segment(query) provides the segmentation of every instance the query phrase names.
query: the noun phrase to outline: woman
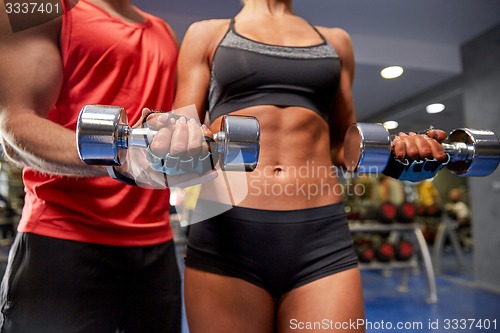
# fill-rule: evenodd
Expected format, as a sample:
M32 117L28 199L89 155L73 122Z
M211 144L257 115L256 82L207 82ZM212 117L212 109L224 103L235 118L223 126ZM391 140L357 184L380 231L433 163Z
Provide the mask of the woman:
M353 52L349 35L344 30L315 27L293 13L292 0L247 0L235 19L202 21L192 24L185 36L178 63L179 83L175 106L195 104L203 122L206 109L210 116L212 132L220 127L221 116L225 114L257 116L261 126L261 148L258 168L252 173L238 176L247 184L248 194L237 203L228 195L228 203L235 207L215 217L191 226L186 260L185 281L186 310L191 333L250 332L258 333L300 331L335 331L364 332L362 321L364 317L361 281L342 201L342 191L332 164L343 166L343 140L347 127L355 121L351 89L354 72ZM425 136L401 134L395 142L395 152L398 157L443 157L438 142ZM214 187L203 186L201 197L214 199ZM442 140L443 133L435 131L428 134ZM219 182L232 176L217 177Z

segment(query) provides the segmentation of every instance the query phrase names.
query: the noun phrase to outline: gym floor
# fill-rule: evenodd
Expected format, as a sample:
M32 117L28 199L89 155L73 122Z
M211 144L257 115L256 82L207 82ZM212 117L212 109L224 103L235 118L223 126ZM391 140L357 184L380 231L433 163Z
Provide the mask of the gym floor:
M398 291L400 280L400 272L395 270L389 275L379 270L362 270L362 275L364 287L365 311L368 333L396 331L401 333L434 332L456 332L469 333L500 332L500 293L491 292L475 287L473 280L471 259L472 253L465 253L466 265L465 270L459 271L455 263L454 254L444 252L442 260L442 273L436 277L438 302L433 304L426 302L427 294L427 285L424 275L420 272L415 272L410 275L408 287L409 290L404 292ZM183 325L183 333L189 332L185 319ZM400 329L396 327L402 325Z
M382 320L394 326L401 322L407 327L396 331L403 332L462 332L466 333L479 332L493 332L500 331L500 294L486 291L475 286L473 280L470 265L465 272L458 272L453 265L455 258L445 254L443 258L442 273L436 277L438 299L438 303L430 304L426 302L427 290L425 279L422 274L411 275L409 282L409 289L406 293L397 291L399 277L396 272L391 276L385 276L379 271L362 271L366 311L366 321L373 321L373 329L367 329L367 332L381 332L390 331L390 329L376 329ZM467 253L466 258L470 264L471 255ZM485 329L489 325L491 329ZM496 330L494 326L496 322Z

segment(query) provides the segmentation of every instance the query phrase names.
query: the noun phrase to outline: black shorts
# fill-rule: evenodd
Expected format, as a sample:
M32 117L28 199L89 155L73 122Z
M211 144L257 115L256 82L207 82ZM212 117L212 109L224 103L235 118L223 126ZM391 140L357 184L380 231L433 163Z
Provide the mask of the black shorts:
M240 278L265 289L276 299L288 291L326 276L357 266L357 261L343 203L321 207L289 211L274 211L235 207L222 214L208 220L190 226L186 260L186 266L192 268L232 277Z
M79 332L106 333L124 332L129 333L159 332L164 333L180 333L182 312L181 283L173 242L147 247L121 247L98 245L57 239L24 233L20 233L13 244L2 286L1 300L2 322L1 332L30 333L50 332L73 333Z

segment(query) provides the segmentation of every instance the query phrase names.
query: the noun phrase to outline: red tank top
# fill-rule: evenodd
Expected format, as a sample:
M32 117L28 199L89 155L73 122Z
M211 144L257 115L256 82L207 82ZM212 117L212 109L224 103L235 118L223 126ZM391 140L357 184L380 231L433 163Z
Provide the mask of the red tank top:
M63 16L60 45L64 72L63 86L56 104L49 114L49 119L71 130L75 130L79 111L86 104L102 104L123 106L127 110L130 123L134 124L139 118L142 107L170 110L173 102L177 47L164 22L157 18L140 11L147 21L139 24L129 23L113 17L99 7L85 0L80 0L77 5ZM49 176L38 173L26 167L23 174L26 191L25 205L18 231L32 233L69 240L120 246L141 246L157 244L172 239L172 232L169 225L169 190L152 190L125 185L108 177L88 178L73 178Z

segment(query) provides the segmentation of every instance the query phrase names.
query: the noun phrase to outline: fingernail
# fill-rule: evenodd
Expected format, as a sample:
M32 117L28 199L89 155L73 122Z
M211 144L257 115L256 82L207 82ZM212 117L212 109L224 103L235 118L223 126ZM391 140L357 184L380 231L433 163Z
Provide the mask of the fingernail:
M178 122L182 124L186 124L187 122L186 123L186 118L185 117L181 117L181 118L177 120Z
M207 131L209 130L208 127L204 124L200 127L204 130L208 130Z
M197 124L197 122L194 118L190 118L189 122L193 124Z
M168 121L170 118L171 117L167 114L161 114L158 116L158 120L161 122L165 122L164 123L168 122Z

